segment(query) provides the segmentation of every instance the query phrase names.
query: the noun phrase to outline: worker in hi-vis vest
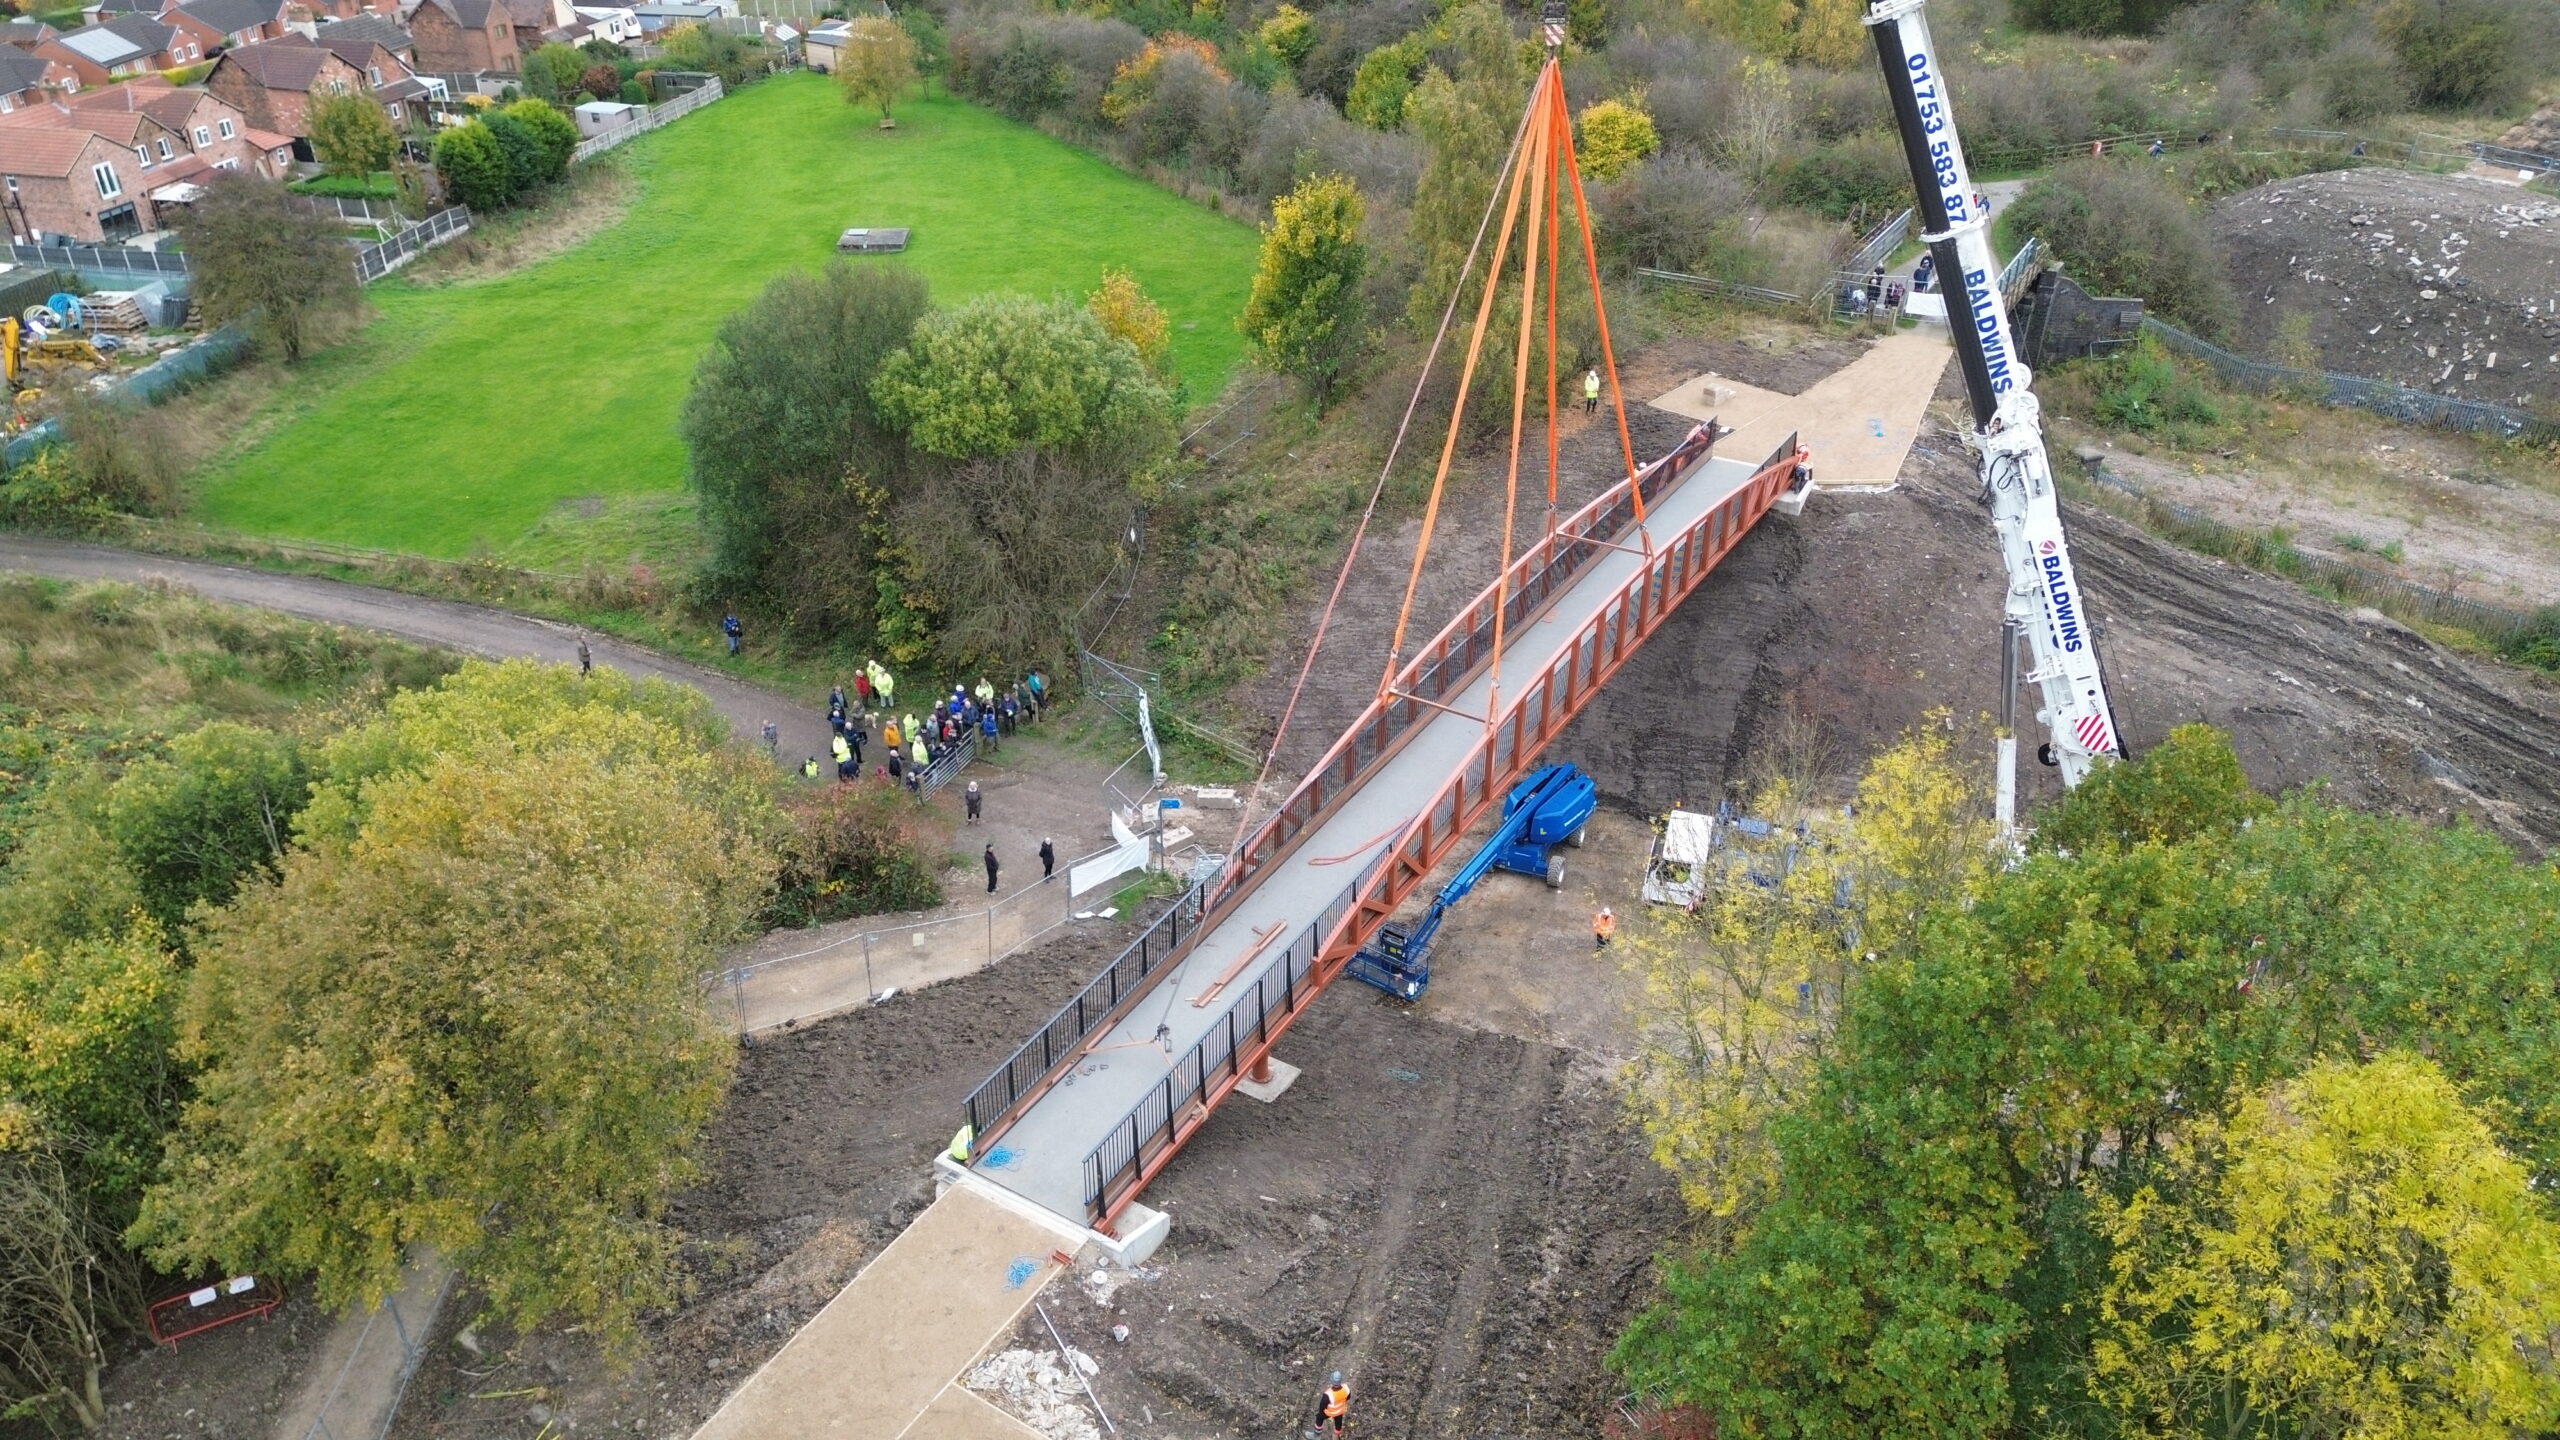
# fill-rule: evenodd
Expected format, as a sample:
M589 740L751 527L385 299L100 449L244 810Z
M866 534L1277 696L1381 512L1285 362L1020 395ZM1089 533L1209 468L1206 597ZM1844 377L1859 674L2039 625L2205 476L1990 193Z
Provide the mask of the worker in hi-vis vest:
M965 1123L955 1134L947 1151L950 1158L958 1163L967 1164L971 1157L974 1135L974 1126Z
M1584 383L1584 397L1586 413L1595 413L1601 396L1601 380L1595 368L1587 371Z
M1321 1433L1329 1423L1334 1436L1343 1435L1347 1421L1350 1391L1340 1371L1334 1371L1331 1375L1328 1383L1320 1393L1317 1432Z
M1613 938L1616 925L1614 914L1609 907L1603 906L1594 916L1592 926L1595 937L1595 950L1607 947Z

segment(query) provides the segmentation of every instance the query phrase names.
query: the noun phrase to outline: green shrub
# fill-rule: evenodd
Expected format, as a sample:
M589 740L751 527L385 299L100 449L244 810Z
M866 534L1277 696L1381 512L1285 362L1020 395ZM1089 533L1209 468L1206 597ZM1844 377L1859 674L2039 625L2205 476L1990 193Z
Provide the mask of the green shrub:
M828 784L823 791L807 795L790 805L785 864L765 921L777 927L800 928L836 919L887 912L929 909L943 903L937 868L922 839L915 808L892 786L874 783Z
M2096 418L2112 427L2149 435L2181 426L2218 426L2226 420L2215 396L2203 380L2156 341L2146 336L2131 350L2102 362L2110 373L2095 396Z
M1781 186L1784 200L1833 218L1868 223L1892 215L1914 203L1909 170L1899 142L1888 132L1867 130L1814 151L1788 169Z
M2196 205L2155 162L2112 157L2078 159L2058 168L2032 186L2011 208L2011 224L2021 233L2039 235L2076 280L2093 293L2142 297L2151 311L2211 335L2227 334L2237 307L2219 250Z

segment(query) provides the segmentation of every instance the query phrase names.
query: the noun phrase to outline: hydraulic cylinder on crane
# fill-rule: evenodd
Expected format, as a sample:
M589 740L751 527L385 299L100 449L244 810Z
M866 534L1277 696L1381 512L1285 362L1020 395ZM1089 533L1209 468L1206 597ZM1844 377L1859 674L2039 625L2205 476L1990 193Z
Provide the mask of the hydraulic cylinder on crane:
M2027 637L2034 662L2025 678L2040 687L2039 718L2050 736L2039 752L2069 786L2080 782L2097 756L2121 754L2092 632L2064 535L2029 370L2010 326L1986 207L1977 198L1957 131L1942 69L1925 20L1925 0L1874 0L1867 15L1916 190L1916 224L1942 278L1952 337L1970 403L1986 498L2007 568L2002 746L1998 779L2001 824L2014 824L2015 791L2014 662L2018 634Z

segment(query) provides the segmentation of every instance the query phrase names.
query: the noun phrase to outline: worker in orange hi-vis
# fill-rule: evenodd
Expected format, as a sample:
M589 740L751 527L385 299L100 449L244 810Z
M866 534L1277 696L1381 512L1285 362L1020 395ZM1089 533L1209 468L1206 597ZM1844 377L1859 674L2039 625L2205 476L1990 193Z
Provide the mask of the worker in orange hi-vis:
M1320 1392L1317 1425L1310 1435L1320 1435L1329 1424L1333 1434L1338 1437L1344 1433L1347 1422L1350 1391L1340 1371L1331 1374L1328 1384Z
M1604 905L1594 916L1592 926L1595 937L1595 950L1605 948L1611 943L1616 927L1616 921L1612 910Z

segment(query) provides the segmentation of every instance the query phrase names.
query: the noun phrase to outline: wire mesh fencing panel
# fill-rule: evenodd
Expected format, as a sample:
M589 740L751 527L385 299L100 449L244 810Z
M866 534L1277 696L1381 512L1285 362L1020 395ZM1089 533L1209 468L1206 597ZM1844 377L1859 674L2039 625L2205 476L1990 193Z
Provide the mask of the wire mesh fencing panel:
M427 249L447 241L469 229L472 217L466 207L456 205L437 212L379 244L363 247L357 251L356 268L361 282L370 283L391 273Z
M291 1433L299 1440L379 1440L389 1432L425 1352L438 1317L454 1285L457 1273L433 1251L414 1254L404 1271L402 1287L371 1312L306 1425Z
M139 275L185 275L191 272L185 254L119 246L79 245L63 246L12 244L11 257L15 264L88 272L121 272Z
M1109 907L1107 898L1092 896L1081 906L1069 892L1068 875L1074 863L1062 859L1053 877L1029 882L981 906L902 923L887 915L823 926L780 954L739 961L707 978L712 1001L726 1010L739 1033L754 1034L786 1023L853 1009L888 991L904 992L983 968L1068 923L1079 910Z
M2392 382L2257 361L2240 356L2146 314L2143 329L2173 349L2204 363L2230 384L2257 392L2287 391L2303 393L2332 406L2360 408L2403 423L2495 434L2511 440L2529 435L2560 435L2560 428L2524 410L2418 390Z

